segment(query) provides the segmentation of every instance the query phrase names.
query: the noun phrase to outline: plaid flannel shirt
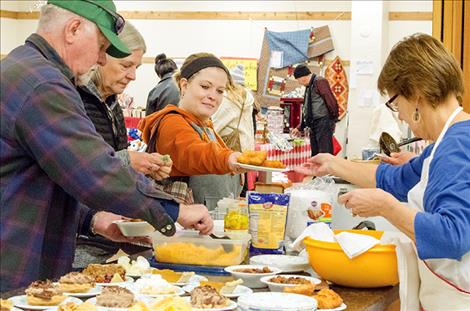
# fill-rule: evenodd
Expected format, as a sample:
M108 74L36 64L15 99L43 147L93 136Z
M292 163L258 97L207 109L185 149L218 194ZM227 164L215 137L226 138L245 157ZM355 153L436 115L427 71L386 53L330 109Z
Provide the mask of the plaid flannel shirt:
M27 285L37 279L56 278L70 270L74 255L75 240L79 219L78 200L92 208L147 220L160 232L170 235L175 231L174 222L179 212L179 206L169 197L163 196L156 192L154 185L143 175L123 166L112 148L97 134L93 125L87 116L79 95L73 83L73 74L53 48L40 35L34 34L27 39L25 44L13 50L1 63L1 92L0 181L1 187L0 226L0 283L2 292Z

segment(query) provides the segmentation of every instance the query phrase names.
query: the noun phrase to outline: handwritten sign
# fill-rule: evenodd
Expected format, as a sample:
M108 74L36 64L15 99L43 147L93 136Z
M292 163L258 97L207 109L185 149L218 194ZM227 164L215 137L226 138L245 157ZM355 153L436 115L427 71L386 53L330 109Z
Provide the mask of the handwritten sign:
M237 64L241 64L244 66L245 74L245 86L255 91L257 88L257 59L253 58L246 58L226 57L221 57L222 61L229 70L236 66Z

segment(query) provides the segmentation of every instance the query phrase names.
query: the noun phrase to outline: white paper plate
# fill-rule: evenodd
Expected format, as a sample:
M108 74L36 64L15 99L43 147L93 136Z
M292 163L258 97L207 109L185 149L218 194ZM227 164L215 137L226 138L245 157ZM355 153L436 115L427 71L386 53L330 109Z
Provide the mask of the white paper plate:
M127 311L130 309L128 308L114 308L99 306L96 305L96 297L95 297L88 299L87 302L94 304L99 311ZM139 295L140 296L135 296L134 299L136 301L142 301L146 303L149 303L150 301L151 300L147 298Z
M106 283L94 283L98 286L118 286L125 287L130 284L134 282L134 279L128 276L125 277L125 282Z
M198 308L192 307L192 310L197 311L223 311L234 310L238 307L237 303L231 300L230 299L230 303L228 306L221 308ZM190 302L191 297L184 297L184 298L186 301Z
M224 296L230 298L237 298L242 295L246 294L250 294L254 291L250 288L246 286L241 285L237 285L237 286L233 292L229 294L221 294Z
M250 165L237 162L236 164L242 168L243 168L250 171L255 171L274 172L286 172L290 170L287 168L273 168L258 166L254 165Z
M51 306L37 306L29 305L27 302L26 295L19 295L21 296L16 296L9 298L13 303L15 307L22 308L20 309L35 310L45 310L55 308L59 305ZM73 297L67 297L61 304L69 302L81 303L82 302L80 299Z
M277 277L275 276L265 276L267 277L262 277L260 280L261 282L267 284L271 292L283 292L285 287L294 287L299 285L297 284L288 284L271 282L270 280L274 277ZM321 280L319 279L307 276L299 275L288 275L282 274L284 275L278 275L278 276L287 278L294 277L301 278L307 280L316 285L321 283Z
M205 277L200 275L195 274L190 278L188 282L180 282L170 283L170 284L178 286L184 286L190 284L198 283L201 281L207 281L209 280Z
M253 293L253 290L246 286L241 285L237 285L237 286L232 293L228 294L221 294L224 296L228 298L236 298L244 294L248 294ZM183 287L183 290L188 293L191 293L192 290L200 285L199 283L192 283L194 284L189 284Z
M174 285L176 292L172 294L144 294L137 291L133 286L129 286L128 289L132 291L134 294L147 297L156 298L174 296L180 296L184 294L185 294L185 290L180 287Z
M145 221L132 222L124 220L117 220L112 223L116 224L124 236L129 237L149 236L149 235L155 231L155 228L147 222Z
M338 307L333 309L317 309L317 311L338 311L345 310L347 307L347 305L343 303Z
M254 256L250 258L250 264L264 265L271 266L281 269L283 273L287 273L303 271L309 270L310 266L307 258L302 257L298 256L284 255L276 255L272 254L270 255L260 255Z
M89 291L80 293L74 293L64 292L63 294L67 296L70 296L80 298L86 298L95 296L100 293L101 293L102 288L98 286L94 286L96 287L90 289Z
M243 295L238 298L238 304L241 309L250 309L250 308L268 311L269 310L290 310L292 311L315 310L317 306L317 302L315 298L296 294L276 292L258 292L255 293Z

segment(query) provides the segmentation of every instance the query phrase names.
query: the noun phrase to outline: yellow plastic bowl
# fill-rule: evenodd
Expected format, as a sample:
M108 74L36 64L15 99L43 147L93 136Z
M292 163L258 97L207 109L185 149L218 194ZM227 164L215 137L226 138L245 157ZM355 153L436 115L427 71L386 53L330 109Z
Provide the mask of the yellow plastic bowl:
M363 288L370 288L394 285L399 284L395 245L389 244L377 245L355 258L349 259L337 242L327 242L316 240L308 237L303 240L308 253L310 265L319 276L336 284L350 287ZM383 231L345 230L333 230L337 233L344 231L372 236L378 239L382 237Z

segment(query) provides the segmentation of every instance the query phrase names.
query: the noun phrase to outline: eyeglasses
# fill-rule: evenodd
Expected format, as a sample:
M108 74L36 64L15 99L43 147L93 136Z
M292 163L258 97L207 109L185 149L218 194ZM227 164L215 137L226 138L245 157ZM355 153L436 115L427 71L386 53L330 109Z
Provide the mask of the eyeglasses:
M399 94L397 93L388 100L385 104L390 110L394 112L398 112L398 107L396 103L393 103L396 98L397 98Z
M81 0L94 5L97 6L102 9L108 13L113 17L115 21L114 25L114 29L117 34L120 34L124 28L125 22L124 17L119 14L108 9L96 1L85 0Z

